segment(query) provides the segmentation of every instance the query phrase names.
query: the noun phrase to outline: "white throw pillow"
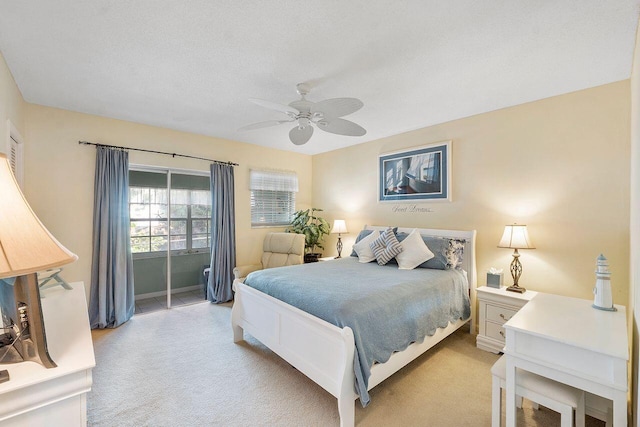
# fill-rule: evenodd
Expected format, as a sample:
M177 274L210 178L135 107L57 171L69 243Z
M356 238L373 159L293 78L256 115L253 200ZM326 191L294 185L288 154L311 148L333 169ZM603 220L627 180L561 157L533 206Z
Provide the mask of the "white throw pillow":
M402 252L395 256L400 269L410 270L415 268L421 264L427 261L435 256L429 249L423 240L418 230L414 229L400 244L403 248Z
M357 243L352 246L358 256L359 262L364 263L368 263L377 259L373 251L370 247L370 244L378 238L380 234L378 230L375 230Z

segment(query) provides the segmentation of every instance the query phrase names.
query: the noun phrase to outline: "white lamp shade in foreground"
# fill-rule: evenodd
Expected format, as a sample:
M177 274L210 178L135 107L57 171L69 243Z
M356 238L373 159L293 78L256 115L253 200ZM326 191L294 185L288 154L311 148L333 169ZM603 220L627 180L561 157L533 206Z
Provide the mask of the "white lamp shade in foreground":
M45 270L67 264L77 260L77 256L60 244L49 232L33 212L19 188L5 154L0 153L0 278L14 277Z

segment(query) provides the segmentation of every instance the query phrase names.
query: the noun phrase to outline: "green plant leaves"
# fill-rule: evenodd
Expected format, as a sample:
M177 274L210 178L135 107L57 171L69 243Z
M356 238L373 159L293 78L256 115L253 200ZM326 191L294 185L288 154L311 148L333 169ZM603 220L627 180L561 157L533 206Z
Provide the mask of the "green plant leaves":
M305 235L305 248L310 249L312 253L316 248L324 249L322 242L324 236L330 233L330 225L325 219L315 214L317 212L321 212L323 209L313 208L296 211L288 229L286 231Z

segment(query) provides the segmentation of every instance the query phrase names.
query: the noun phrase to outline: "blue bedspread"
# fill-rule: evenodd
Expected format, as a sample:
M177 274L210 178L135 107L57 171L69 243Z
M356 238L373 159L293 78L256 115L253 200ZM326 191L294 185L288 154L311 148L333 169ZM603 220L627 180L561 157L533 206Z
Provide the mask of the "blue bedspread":
M468 283L460 270L436 270L421 268L410 270L399 270L396 264L381 266L374 262L366 264L360 263L354 256L338 260L254 271L245 279L245 284L298 308L339 327L349 326L354 332L356 352L354 359L354 369L356 380L355 391L360 397L362 406L369 404L368 382L374 362L385 363L394 352L404 350L413 342L422 342L426 336L433 335L437 328L447 327L447 323L470 317L470 304L468 294Z

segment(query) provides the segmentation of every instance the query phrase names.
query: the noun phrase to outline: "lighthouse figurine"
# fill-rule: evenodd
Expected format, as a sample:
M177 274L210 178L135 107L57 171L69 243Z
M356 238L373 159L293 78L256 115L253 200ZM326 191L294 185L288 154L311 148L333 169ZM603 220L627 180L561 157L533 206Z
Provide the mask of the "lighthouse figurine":
M609 265L607 259L602 254L597 258L596 267L596 283L593 290L594 296L594 300L593 307L600 310L611 311L618 311L613 305L610 278L611 274L609 270Z

